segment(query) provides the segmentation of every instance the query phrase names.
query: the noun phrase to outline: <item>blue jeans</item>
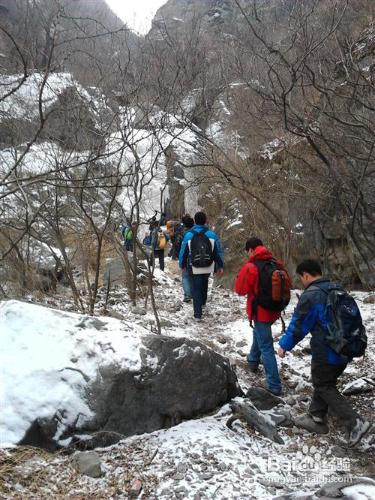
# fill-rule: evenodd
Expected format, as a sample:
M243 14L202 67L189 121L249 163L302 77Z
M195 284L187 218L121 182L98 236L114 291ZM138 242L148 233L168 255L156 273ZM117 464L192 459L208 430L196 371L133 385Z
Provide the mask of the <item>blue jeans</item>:
M192 274L192 292L194 313L194 317L201 318L202 314L202 306L206 304L207 298L208 286L208 282L210 274Z
M192 290L193 286L192 279L192 274L188 270L184 270L183 272L182 270L182 285L184 293L184 298L187 299L191 299L192 297Z
M253 338L253 342L249 353L247 357L247 360L250 366L257 367L262 356L262 359L268 386L271 391L276 394L281 393L282 389L274 350L271 326L272 326L272 322L266 323L264 322L254 321Z

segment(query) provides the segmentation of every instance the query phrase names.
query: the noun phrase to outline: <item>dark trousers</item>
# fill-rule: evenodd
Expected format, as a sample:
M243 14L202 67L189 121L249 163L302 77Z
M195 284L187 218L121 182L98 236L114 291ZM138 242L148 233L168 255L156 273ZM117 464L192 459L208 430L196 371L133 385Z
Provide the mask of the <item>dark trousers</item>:
M158 258L159 260L159 266L161 271L164 271L164 250L157 249L155 250L154 251L154 258ZM154 262L150 263L153 264L153 263Z
M312 379L314 390L309 410L309 413L313 416L324 418L329 410L342 421L346 428L350 431L354 427L356 420L359 416L352 407L347 399L339 393L336 386L338 377L344 372L347 364L339 365L333 365L320 363L312 361L311 369Z
M207 298L208 286L208 282L210 274L192 274L192 292L194 313L194 317L201 318L202 314L202 306L206 305Z
M124 245L126 250L130 252L133 252L133 240L125 240Z

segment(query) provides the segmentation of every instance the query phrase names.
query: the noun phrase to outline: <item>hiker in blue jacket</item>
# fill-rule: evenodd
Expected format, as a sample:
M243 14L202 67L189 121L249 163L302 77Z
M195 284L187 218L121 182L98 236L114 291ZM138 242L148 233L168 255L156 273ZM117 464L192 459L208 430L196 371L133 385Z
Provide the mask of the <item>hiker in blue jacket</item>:
M307 415L295 419L296 425L317 433L328 433L326 422L328 409L343 422L348 432L350 445L356 444L370 428L370 423L359 416L345 397L340 394L336 387L338 378L344 371L351 359L337 353L326 344L328 318L326 313L327 293L330 289L337 288L338 285L323 277L321 267L318 261L311 259L306 259L298 265L296 271L305 289L301 296L285 334L280 338L278 352L279 356L284 358L286 351L290 351L310 332L312 336L310 344L312 357L311 368L312 381L314 390L308 413Z
M217 234L206 226L207 218L205 212L197 212L194 217L195 224L192 229L187 232L184 237L179 254L179 266L182 271L186 271L190 262L191 266L192 280L192 291L194 314L195 321L201 321L202 315L202 309L206 304L207 299L208 283L210 274L216 271L219 275L223 273L224 261L220 240Z

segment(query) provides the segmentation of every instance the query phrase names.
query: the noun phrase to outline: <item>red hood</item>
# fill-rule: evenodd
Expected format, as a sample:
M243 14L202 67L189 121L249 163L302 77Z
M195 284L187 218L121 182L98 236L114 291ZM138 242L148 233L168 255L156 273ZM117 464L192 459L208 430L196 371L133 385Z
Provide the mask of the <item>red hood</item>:
M256 260L268 260L272 258L273 256L271 252L264 246L259 246L255 248L255 252L248 260L248 262L253 262Z

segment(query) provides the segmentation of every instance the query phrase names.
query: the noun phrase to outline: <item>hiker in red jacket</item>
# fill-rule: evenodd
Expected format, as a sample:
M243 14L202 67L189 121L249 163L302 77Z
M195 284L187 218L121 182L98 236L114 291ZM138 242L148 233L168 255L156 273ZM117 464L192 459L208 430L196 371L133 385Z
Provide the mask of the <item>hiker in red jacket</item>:
M250 370L255 373L258 369L261 358L263 363L267 382L268 390L276 395L281 395L282 389L274 350L271 326L281 316L281 312L286 306L290 298L291 281L282 263L275 259L259 238L254 237L247 240L245 248L248 253L248 261L241 269L236 279L235 286L235 292L240 295L247 295L247 313L251 326L253 322L253 343L247 358ZM276 276L280 276L283 283L279 298L274 296L273 281L273 275L276 271Z

